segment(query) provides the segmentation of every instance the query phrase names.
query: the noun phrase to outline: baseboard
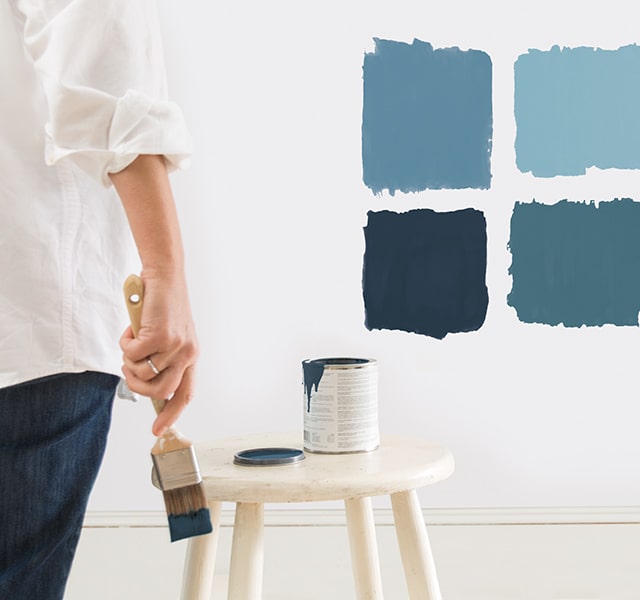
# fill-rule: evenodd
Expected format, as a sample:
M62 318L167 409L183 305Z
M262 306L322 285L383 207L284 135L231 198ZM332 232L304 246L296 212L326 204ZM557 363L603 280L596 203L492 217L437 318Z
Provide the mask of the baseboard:
M523 508L430 508L423 511L426 525L433 526L478 525L542 525L587 524L640 524L640 506L630 507L557 507ZM265 511L265 526L287 527L312 526L340 526L346 524L344 511L337 509L267 509ZM157 511L89 511L85 518L84 527L162 527L167 525L166 513ZM374 509L375 523L379 526L389 526L394 523L391 509ZM231 508L222 511L221 526L233 526L234 512Z
M636 550L640 529L640 507L544 507L540 508L431 508L423 510L443 597L449 600L558 600L563 599L638 600L640 596L640 556ZM118 512L88 512L65 600L136 598L140 600L174 600L180 596L187 543L169 543L167 519L164 511ZM321 598L348 600L355 597L344 511L338 507L266 505L263 600L317 600ZM374 510L378 551L385 597L407 598L406 583L391 511L383 507ZM224 504L213 581L213 597L226 598L232 551L234 509L232 504Z

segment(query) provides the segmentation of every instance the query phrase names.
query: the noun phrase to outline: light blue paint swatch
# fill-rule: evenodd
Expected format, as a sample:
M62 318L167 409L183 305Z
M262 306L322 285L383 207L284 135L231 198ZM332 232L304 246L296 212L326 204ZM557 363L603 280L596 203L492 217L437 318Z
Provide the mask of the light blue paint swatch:
M634 44L613 50L584 47L560 49L557 45L549 51L531 50L517 59L514 70L515 80L515 113L517 132L515 145L517 166L521 172L530 172L537 177L572 176L585 174L588 167L630 169L640 169L640 48Z
M364 184L377 194L386 188L392 196L396 191L413 192L431 189L489 188L491 180L490 159L492 144L492 64L488 54L477 50L464 51L458 48L433 49L431 44L417 40L410 44L395 41L375 39L375 52L365 54L363 72L362 158Z
M553 205L535 203L516 203L512 214L509 246L512 256L512 263L509 271L513 278L512 289L508 297L508 304L515 308L520 322L554 325L562 324L569 327L613 325L622 326L637 326L640 307L640 204L629 199L621 199L597 204L563 200Z

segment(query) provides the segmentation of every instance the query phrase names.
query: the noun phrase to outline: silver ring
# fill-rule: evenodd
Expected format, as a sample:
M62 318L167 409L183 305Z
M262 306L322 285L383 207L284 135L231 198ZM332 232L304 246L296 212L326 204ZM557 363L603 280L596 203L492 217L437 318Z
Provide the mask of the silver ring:
M147 362L148 365L154 373L155 375L159 375L161 373L153 363L149 357L146 362Z

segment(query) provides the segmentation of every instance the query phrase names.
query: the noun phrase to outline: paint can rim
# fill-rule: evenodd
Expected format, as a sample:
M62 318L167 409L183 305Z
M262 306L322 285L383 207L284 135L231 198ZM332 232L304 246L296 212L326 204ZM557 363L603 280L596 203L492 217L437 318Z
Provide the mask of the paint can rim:
M308 359L303 360L303 365L308 364L322 365L324 368L333 369L346 369L361 368L377 364L377 360L372 358L335 357L329 358Z

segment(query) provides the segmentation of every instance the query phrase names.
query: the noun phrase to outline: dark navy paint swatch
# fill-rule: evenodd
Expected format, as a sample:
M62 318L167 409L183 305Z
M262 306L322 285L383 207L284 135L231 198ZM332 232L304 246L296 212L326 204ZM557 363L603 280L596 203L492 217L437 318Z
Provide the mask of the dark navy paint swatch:
M447 48L434 50L431 44L417 40L410 44L394 41L375 39L375 52L365 54L363 72L363 106L362 141L363 181L376 194L387 188L392 196L396 190L411 192L433 189L489 188L491 180L490 159L492 144L492 64L489 56L482 51Z
M403 330L442 339L449 333L467 332L479 329L485 320L488 303L488 292L485 281L487 248L486 222L483 212L471 208L450 212L439 213L429 209L420 209L402 213L386 211L368 213L368 222L364 230L366 244L363 273L363 293L366 317L365 324L369 330L376 329Z
M561 201L553 205L535 203L516 203L512 215L509 247L512 255L512 263L509 271L513 279L508 304L515 308L518 317L522 322L555 325L562 324L568 327L613 325L622 326L637 326L640 307L640 204L629 199L595 203Z
M640 169L640 102L640 46L628 45L613 51L589 47L567 48L554 47L549 51L531 50L517 59L515 66L516 163L521 172L530 172L537 177L572 176L585 174L589 167L631 169Z

